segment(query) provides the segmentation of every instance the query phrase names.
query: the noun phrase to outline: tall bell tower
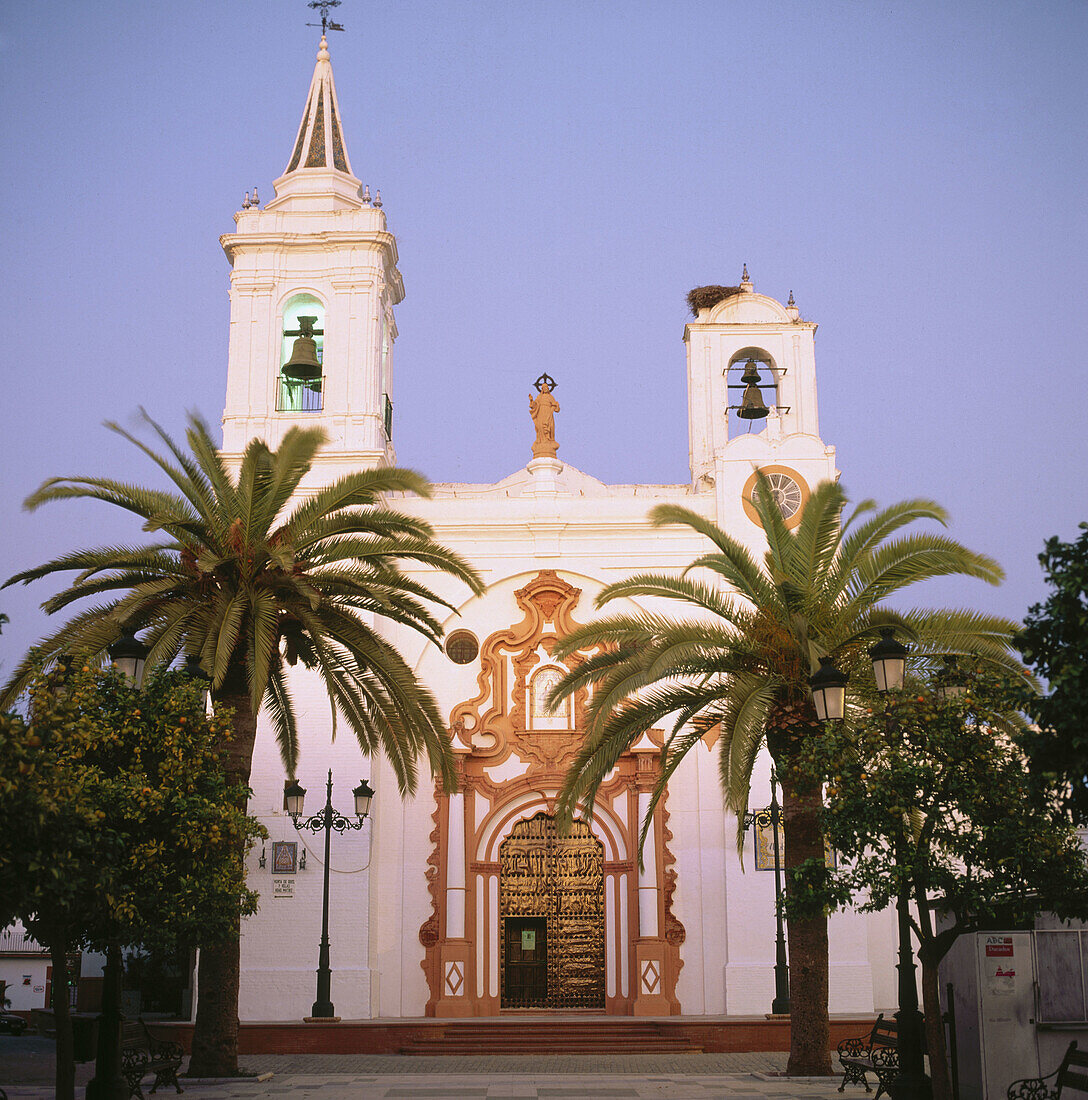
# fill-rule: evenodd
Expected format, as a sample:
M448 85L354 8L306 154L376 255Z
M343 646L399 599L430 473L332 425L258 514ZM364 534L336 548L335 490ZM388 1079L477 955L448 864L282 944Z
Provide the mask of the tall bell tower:
M330 441L317 464L328 478L358 467L393 464L393 346L397 334L393 307L404 298L395 238L387 229L379 193L372 197L353 174L344 141L327 40L323 34L304 111L287 168L274 183L275 196L262 210L254 197L235 215L236 231L220 239L231 266L229 363L223 423L223 450L228 457L239 455L252 437L261 437L275 448L291 425L323 427Z

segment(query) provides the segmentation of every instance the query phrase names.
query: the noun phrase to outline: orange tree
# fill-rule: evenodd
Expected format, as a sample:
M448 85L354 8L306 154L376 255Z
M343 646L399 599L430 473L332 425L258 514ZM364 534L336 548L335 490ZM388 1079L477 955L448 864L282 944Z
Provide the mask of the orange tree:
M16 669L0 693L0 707L11 705L40 661L76 652L100 655L127 630L145 630L149 670L167 666L179 656L195 657L212 680L212 699L233 714L227 749L227 773L239 790L248 787L259 713L265 713L289 775L294 775L299 749L298 727L290 686L290 667L300 664L320 677L330 701L334 726L341 715L367 756L385 755L403 793L415 790L420 757L449 790L455 786L455 765L448 731L433 695L382 632L382 623L406 628L437 644L443 631L433 608L454 608L426 584L406 574L404 564L423 565L481 592L483 584L469 564L437 542L429 524L386 505L390 493L428 494L428 482L412 471L388 468L357 470L315 490L304 489L326 438L320 429L289 428L275 451L259 438L250 441L236 471L219 452L206 422L191 415L184 449L148 418L166 453L157 452L114 424L110 426L150 458L173 487L169 490L96 477L51 478L26 500L26 508L69 499L100 500L141 518L152 539L144 545L83 548L18 574L7 585L71 572L70 585L42 605L52 614L91 599ZM214 1077L237 1073L239 946L237 935L202 952L191 1071Z
M809 740L796 766L814 790L826 781L821 827L840 857L837 871L815 863L795 868L790 903L795 911L822 912L828 907L851 904L865 911L879 911L894 903L904 886L915 904L911 920L921 966L924 1014L935 1100L951 1097L940 1011L938 966L960 934L1032 920L1037 911L1082 918L1088 915L1088 868L1068 816L1061 810L1056 787L1047 789L1028 775L1019 740L1025 729L1021 714L1035 695L1028 680L977 668L967 670L952 693L943 680L917 676L887 700L874 700L842 724L827 723L823 737Z
M31 681L27 719L11 714L0 716L0 833L12 841L0 849L0 926L18 917L51 954L57 1033L57 1097L73 1096L72 1036L66 993L68 951L82 947L104 948L123 943L169 948L179 943L202 947L231 936L240 915L255 911L257 896L245 887L243 852L262 827L241 810L245 797L227 777L224 764L231 726L227 713L207 718L195 687L176 672L155 677L139 692L115 671L94 672L87 665L62 682L58 673Z

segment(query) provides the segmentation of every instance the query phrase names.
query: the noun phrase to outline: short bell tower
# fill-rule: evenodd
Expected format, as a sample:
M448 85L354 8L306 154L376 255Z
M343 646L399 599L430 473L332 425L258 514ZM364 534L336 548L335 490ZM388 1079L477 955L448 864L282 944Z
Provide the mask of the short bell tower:
M395 238L388 232L379 192L373 196L352 173L344 141L327 42L323 34L305 108L287 169L274 183L275 196L262 210L255 194L235 216L236 231L220 239L231 266L229 363L223 423L223 449L227 456L238 456L254 436L276 447L292 425L323 427L330 441L317 463L332 476L359 467L393 464L393 347L397 334L393 308L404 296Z
M688 299L695 318L685 326L684 339L687 350L691 482L696 491L716 490L720 523L736 511L747 493L749 500L744 512L751 518L750 493L756 466L772 475L777 495L779 482L787 499L780 502L795 515L813 483L836 476L833 447L827 447L819 437L815 361L816 323L802 319L791 292L787 304L756 292L745 264L740 286L709 286L693 289Z

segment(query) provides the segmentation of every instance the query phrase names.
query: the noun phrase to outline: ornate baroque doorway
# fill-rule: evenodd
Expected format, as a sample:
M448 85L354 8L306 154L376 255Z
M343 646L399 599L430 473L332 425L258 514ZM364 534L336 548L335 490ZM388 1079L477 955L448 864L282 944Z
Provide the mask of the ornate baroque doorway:
M569 837L558 837L553 816L562 781L584 738L587 691L583 689L553 715L545 702L557 678L591 653L574 654L565 664L552 658L554 643L578 625L572 614L581 592L555 573L545 569L511 594L524 618L490 634L480 643L475 695L453 706L449 721L460 772L457 792L437 791L426 876L433 907L418 931L429 992L426 1013L439 1016L489 1016L520 1007L565 1011L578 1008L619 1015L669 1015L681 1011L675 992L685 931L671 909L676 882L665 798L658 803L647 833L644 866L636 862L637 837L660 766L661 732L653 730L621 757L594 799L592 818L578 823Z
M554 819L542 812L517 823L500 846L499 915L502 926L502 1008L605 1008L604 848L583 821L576 821L569 836L559 837Z

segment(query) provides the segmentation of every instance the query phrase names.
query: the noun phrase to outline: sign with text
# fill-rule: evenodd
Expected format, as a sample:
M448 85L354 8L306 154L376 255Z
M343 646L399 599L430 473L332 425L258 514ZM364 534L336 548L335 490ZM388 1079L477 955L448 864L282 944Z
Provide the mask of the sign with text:
M273 898L294 898L294 877L277 877L273 876L273 887L272 894Z
M1013 942L1011 936L990 936L986 938L985 949L985 953L986 957L1012 957L1014 953Z

